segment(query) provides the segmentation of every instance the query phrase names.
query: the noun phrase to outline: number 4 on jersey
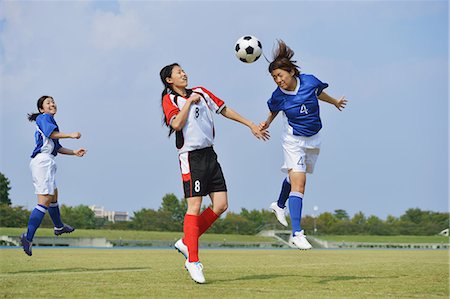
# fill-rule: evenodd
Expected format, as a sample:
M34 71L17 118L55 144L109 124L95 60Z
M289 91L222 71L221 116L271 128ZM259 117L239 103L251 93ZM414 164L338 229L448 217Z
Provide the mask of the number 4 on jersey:
M305 104L302 104L301 108L300 109L300 113L308 114L308 109L307 109Z

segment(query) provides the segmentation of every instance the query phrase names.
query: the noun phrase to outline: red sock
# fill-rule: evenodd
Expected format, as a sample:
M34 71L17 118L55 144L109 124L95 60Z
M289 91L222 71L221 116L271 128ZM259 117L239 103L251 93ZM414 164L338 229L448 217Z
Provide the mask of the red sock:
M200 236L208 230L211 225L220 217L216 214L215 214L213 210L209 207L206 209L205 209L199 217L199 236Z
M195 262L199 261L198 254L198 250L199 228L199 216L195 215L186 214L184 220L184 236L183 243L188 247L189 257L189 262Z

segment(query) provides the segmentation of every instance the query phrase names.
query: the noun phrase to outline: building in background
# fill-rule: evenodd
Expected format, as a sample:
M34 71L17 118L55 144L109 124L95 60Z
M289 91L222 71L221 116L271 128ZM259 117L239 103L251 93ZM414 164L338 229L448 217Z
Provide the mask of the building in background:
M106 218L108 221L113 222L129 221L129 217L128 212L114 211L106 211L103 206L99 206L93 205L88 207L94 212L96 218Z

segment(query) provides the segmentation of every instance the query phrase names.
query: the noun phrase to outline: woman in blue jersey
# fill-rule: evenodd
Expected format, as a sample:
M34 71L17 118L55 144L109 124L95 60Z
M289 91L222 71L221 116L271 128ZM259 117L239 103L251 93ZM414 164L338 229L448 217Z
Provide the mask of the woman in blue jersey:
M288 176L283 182L278 202L273 202L270 207L282 225L288 226L285 215L285 204L288 199L289 210L291 219L292 231L291 242L300 249L310 249L311 247L305 236L300 224L302 208L302 200L304 196L306 180L306 173L312 173L319 153L321 144L319 131L322 127L319 110L319 100L332 104L339 110L345 107L347 100L343 97L336 99L322 91L329 86L312 75L300 74L299 68L292 59L294 53L281 39L274 53L274 58L268 69L278 86L267 103L269 110L268 119L260 124L260 130L267 129L278 113L282 111L284 127L282 137L282 143L284 155L284 164L281 171L287 172Z
M61 146L58 139L69 138L79 139L82 135L78 132L74 132L68 134L60 132L54 117L57 111L57 107L53 98L49 96L43 96L38 99L37 103L38 113L28 114L28 121L36 121L36 126L35 139L36 145L31 156L30 168L32 173L33 182L38 199L38 204L31 213L28 224L28 228L26 233L22 234L21 241L23 249L27 255L32 256L32 243L34 235L41 223L47 210L54 224L54 234L58 236L65 233L70 233L75 230L70 226L65 224L61 221L58 203L58 191L55 179L56 168L55 157L58 153L68 155L73 155L81 157L86 153L85 149L72 150Z
M227 190L225 179L213 148L215 131L213 117L214 113L223 115L227 118L238 122L248 127L256 138L266 140L269 136L265 130L261 131L256 125L225 105L223 101L204 87L188 88L188 77L179 64L175 63L165 66L160 72L161 80L164 86L161 102L164 114L164 124L170 128L170 134L176 132L176 146L178 150L184 193L188 206L183 225L184 237L175 243L175 248L186 257L185 266L192 279L198 283L204 283L203 267L198 256L198 240L228 207ZM207 195L211 196L212 206L200 213L202 198Z

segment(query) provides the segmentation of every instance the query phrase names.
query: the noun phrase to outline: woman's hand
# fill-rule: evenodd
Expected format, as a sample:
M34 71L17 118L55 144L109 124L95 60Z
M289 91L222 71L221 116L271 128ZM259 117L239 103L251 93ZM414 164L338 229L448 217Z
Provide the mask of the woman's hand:
M79 156L77 157L82 157L86 154L87 150L83 148L79 148L81 149L75 150L73 151L74 155Z
M195 104L199 102L201 100L201 96L200 95L196 93L192 93L190 97L186 100L188 101Z
M81 137L81 133L79 132L74 132L69 134L70 136L70 138L77 139L79 139Z
M340 97L334 104L336 108L340 111L342 111L342 109L344 109L347 103L347 99L346 101L345 96Z
M254 124L253 123L250 127L253 134L257 139L260 139L264 141L269 140L270 136L269 132L264 129L260 129L260 127L259 127Z
M270 124L268 122L264 121L259 124L259 128L260 130L264 130L268 129Z

